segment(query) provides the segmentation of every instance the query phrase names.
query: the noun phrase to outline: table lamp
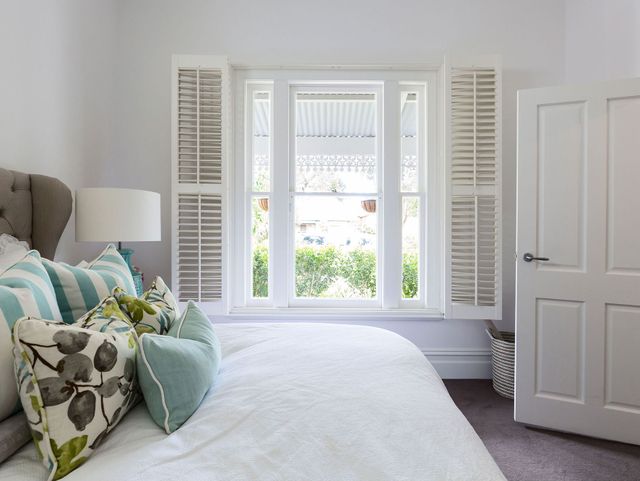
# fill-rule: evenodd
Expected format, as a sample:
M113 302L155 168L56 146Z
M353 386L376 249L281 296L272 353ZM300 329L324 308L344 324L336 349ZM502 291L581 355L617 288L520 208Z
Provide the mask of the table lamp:
M118 188L85 188L76 191L75 203L76 241L81 242L118 242L118 250L129 266L138 291L139 296L142 292L142 281L141 274L135 271L130 260L134 251L130 249L122 249L122 242L161 241L161 211L160 194L148 191Z

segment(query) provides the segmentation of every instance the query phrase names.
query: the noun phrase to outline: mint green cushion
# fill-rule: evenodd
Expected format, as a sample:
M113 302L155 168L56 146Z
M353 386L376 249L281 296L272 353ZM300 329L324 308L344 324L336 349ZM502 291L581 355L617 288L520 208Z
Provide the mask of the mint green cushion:
M197 409L216 379L221 359L221 346L207 315L191 300L182 316L173 323L167 335L143 334L139 340L140 348L137 360L137 368L139 383L150 414L156 423L170 433L179 428Z

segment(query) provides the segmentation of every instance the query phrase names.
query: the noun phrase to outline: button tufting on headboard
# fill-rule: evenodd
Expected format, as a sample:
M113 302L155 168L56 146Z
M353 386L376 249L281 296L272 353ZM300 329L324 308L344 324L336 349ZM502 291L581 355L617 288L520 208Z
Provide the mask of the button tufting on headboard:
M28 174L21 173L0 169L0 209L2 220L2 224L0 228L1 233L7 233L19 239L28 242L31 246L32 226L32 202L30 190L30 178Z

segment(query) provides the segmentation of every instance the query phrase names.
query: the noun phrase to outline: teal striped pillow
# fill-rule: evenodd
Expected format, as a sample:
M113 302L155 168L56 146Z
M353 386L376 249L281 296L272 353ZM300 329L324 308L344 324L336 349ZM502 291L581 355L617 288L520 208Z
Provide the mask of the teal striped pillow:
M73 266L63 263L57 263L44 259L43 263L54 287L56 297L64 322L70 324L98 305L102 299L110 295L115 287L121 288L128 294L136 296L136 291L134 283L129 267L114 246L110 244L105 249L96 259L84 267Z
M11 331L16 321L25 316L30 316L53 320L62 320L61 314L57 305L54 289L37 251L29 251L21 260L5 271L0 274L0 420L4 419L19 409L18 395L13 368L13 346L11 338Z

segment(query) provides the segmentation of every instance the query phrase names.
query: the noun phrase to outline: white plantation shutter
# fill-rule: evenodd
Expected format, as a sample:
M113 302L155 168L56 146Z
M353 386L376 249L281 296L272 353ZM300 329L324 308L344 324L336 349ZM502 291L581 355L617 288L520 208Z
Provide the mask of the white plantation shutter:
M446 306L446 316L452 318L484 318L499 319L501 315L501 229L500 196L501 137L500 70L494 65L489 66L446 66L447 131L448 225L447 274L448 280Z
M229 103L229 71L226 57L174 56L173 63L172 155L173 215L173 287L179 301L195 300L212 306L211 312L222 312L225 307L225 263L227 182L226 175Z

